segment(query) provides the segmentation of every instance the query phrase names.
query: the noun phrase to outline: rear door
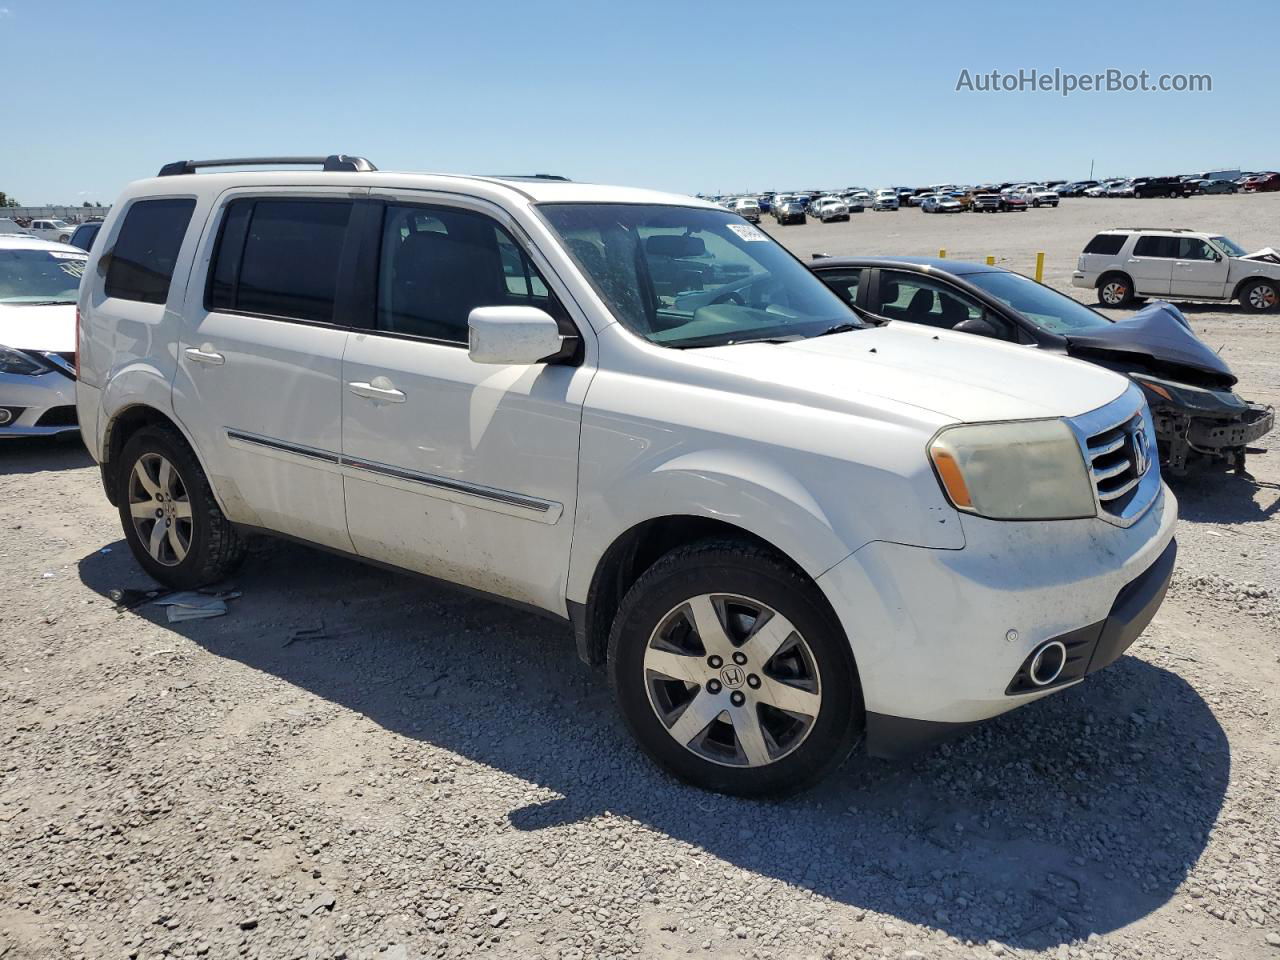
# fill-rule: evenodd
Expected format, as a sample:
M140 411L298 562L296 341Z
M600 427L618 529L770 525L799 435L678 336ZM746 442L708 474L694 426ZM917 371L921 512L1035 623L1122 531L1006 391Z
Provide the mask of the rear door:
M1180 237L1177 241L1177 258L1173 263L1170 293L1175 296L1221 298L1226 295L1230 261L1204 239L1189 237Z
M339 549L353 550L347 531L339 458L341 449L341 362L348 329L336 305L355 250L346 243L354 204L349 189L246 191L224 195L202 242L199 263L208 264L208 280L198 269L189 288L174 387L174 408L204 456L205 465L231 519Z
M592 369L593 345L579 364L492 365L473 363L468 354L468 315L476 306L535 305L556 316L567 333L588 329L583 317L572 317L562 304L570 302L518 225L501 209L478 199L391 192L366 207L371 212L364 247L376 253L360 274L368 280L368 309L362 330L353 331L342 366L342 427L348 525L355 548L363 556L564 614L565 586L575 507L582 404Z
M1171 281L1174 259L1177 253L1179 237L1171 235L1148 234L1137 237L1131 256L1126 261L1125 268L1133 280L1136 293L1140 295L1169 295L1171 291Z

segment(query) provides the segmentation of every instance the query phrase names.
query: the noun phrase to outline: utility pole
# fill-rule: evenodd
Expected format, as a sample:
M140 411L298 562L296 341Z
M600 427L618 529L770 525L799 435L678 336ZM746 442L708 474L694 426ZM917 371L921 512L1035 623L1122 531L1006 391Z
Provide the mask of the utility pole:
M1093 179L1094 165L1094 161L1095 160L1091 159L1090 173L1088 179Z

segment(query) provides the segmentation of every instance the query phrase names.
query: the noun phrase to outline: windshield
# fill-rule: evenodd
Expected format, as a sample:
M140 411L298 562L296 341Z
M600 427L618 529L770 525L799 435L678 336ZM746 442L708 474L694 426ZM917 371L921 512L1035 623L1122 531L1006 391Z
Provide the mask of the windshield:
M541 204L539 209L615 316L628 330L654 343L677 348L722 345L750 340L802 338L826 332L835 326L863 326L851 310L793 256L760 230L726 211L665 205L599 204Z
M31 249L0 249L0 303L17 304L48 303L74 303L77 297L79 283L87 261L87 255L68 252Z
M1043 329L1056 334L1067 334L1103 328L1112 323L1107 318L1067 296L1016 273L995 271L966 274L964 279L1000 300Z
M1222 248L1232 257L1243 257L1247 255L1246 251L1233 241L1223 236L1212 236L1211 240Z

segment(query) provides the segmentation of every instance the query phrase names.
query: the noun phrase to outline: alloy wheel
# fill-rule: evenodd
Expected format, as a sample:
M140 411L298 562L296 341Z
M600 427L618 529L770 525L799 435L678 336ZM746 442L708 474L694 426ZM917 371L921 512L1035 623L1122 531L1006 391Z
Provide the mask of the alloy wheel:
M1104 302L1110 305L1117 305L1123 302L1127 293L1127 289L1124 284L1118 281L1111 281L1103 285L1102 290L1102 295Z
M1268 284L1262 283L1254 286L1249 293L1250 306L1257 310L1271 310L1280 302L1280 298L1275 287Z
M784 616L763 603L743 596L703 594L683 602L663 617L651 635L644 653L645 685L652 708L670 736L686 749L706 760L727 766L759 767L774 763L794 752L808 736L821 709L822 687L816 659L807 641Z
M177 566L185 559L190 549L193 531L192 511L186 487L179 473L168 459L157 453L147 453L138 458L129 476L128 501L134 529L143 547L156 562L165 566Z

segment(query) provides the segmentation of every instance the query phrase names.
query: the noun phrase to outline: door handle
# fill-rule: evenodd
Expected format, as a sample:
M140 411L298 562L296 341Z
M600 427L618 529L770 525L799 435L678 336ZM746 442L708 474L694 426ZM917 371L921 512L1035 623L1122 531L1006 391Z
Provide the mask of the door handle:
M386 377L376 377L373 382L348 382L348 389L354 395L377 402L402 403L406 401L406 396L404 392L394 387Z
M207 343L198 348L194 347L187 348L185 351L186 356L193 361L210 365L221 365L225 363L225 357L221 354L213 350L212 346Z

